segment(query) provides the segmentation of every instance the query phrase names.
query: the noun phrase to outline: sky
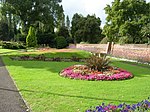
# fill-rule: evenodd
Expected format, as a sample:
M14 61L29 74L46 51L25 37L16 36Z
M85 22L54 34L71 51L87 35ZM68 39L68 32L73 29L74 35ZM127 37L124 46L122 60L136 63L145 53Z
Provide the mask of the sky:
M102 21L101 26L102 28L105 24L105 20L106 16L104 9L106 6L106 4L111 4L112 1L115 1L113 0L62 0L62 3L65 15L68 15L70 19L70 21L75 13L82 14L83 16L87 16L88 14L93 15L91 14L96 14L97 17L100 17L101 21ZM145 0L148 2L150 2L150 0Z

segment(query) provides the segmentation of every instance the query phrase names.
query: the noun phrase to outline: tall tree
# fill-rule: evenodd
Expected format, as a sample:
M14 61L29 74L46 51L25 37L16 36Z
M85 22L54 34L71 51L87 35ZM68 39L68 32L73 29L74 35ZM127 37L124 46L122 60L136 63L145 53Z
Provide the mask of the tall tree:
M68 29L69 31L70 29L70 23L69 16L67 14L66 21L66 26Z
M86 18L85 27L84 25L85 35L84 34L85 38L84 37L85 40L83 41L91 43L95 43L99 42L102 38L101 39L101 34L102 30L100 28L101 22L100 18L96 18L96 16L94 15L90 16L89 14Z
M8 32L9 28L8 30L8 24L5 16L2 15L2 12L0 8L0 40L6 40L4 41L8 40L8 36L9 30Z
M77 23L81 22L80 21L83 17L83 16L78 14L77 12L76 14L73 15L75 16L73 16L71 24L72 24L71 30L72 38L74 39L74 43L76 43L77 38L78 37L74 35L77 33L79 26L81 28Z
M45 29L52 32L54 31L54 27L57 26L59 19L61 18L60 15L62 16L63 10L62 6L60 5L61 1L61 0L29 0L6 0L6 3L2 6L5 6L5 4L10 4L8 5L12 8L11 9L5 11L7 12L11 12L9 13L19 16L21 21L22 28L24 32L27 32L31 24L32 25L36 25L37 21L38 21L42 22L45 26Z
M131 43L140 43L142 38L140 32L140 31L142 27L143 26L149 22L150 22L149 13L150 8L148 4L145 0L115 0L113 1L111 6L109 5L108 4L105 8L105 11L107 15L106 21L106 25L104 27L103 33L108 37L110 41L115 41L119 40L119 37L128 36L130 44Z
M65 26L61 26L63 27L60 27L58 32L58 36L63 36L65 38L69 38L70 37L69 34L68 28Z
M95 43L99 42L101 39L101 34L102 30L100 29L100 25L101 23L100 18L96 18L96 16L94 15L90 16L89 14L87 17L83 17L82 15L76 14L73 17L72 22L72 26L71 31L75 41L78 43L82 41L84 42Z

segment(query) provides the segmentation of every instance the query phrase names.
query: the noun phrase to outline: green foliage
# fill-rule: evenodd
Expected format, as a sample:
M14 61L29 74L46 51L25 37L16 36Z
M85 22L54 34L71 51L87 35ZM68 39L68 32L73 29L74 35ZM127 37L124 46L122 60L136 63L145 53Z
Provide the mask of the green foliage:
M30 27L26 40L26 43L28 47L36 47L37 43L37 38L35 32L35 28L31 26Z
M7 41L5 40L9 40L8 36L9 32L8 25L6 22L2 21L0 21L0 40Z
M142 39L141 34L140 32L142 27L146 24L150 22L149 17L150 19L149 13L150 15L150 8L148 2L147 4L145 0L122 0L124 1L118 0L114 0L114 2L112 2L112 5L108 5L105 7L105 11L107 15L106 21L107 21L105 26L104 27L103 33L109 38L109 41L117 41L120 39L115 39L122 37L127 36L131 39L128 39L132 42L130 43L142 43Z
M3 44L3 41L0 40L0 46L4 45Z
M54 40L56 36L56 35L52 33L46 33L38 32L37 35L37 41L39 45L46 45L52 47L53 47L55 43L54 44Z
M26 43L26 39L27 35L19 33L15 36L15 40L18 41L20 41L24 43Z
M144 38L145 36L147 39L147 43L150 44L150 23L148 23L148 24L142 27L141 32Z
M57 49L61 49L67 47L68 45L66 40L63 36L59 36L55 38L56 46Z
M66 38L69 38L70 37L69 32L67 27L63 26L62 25L59 29L58 33L57 34L58 36L62 36Z
M1 7L0 7L2 14L5 18L4 19L9 22L8 23L9 29L9 33L10 31L12 32L7 34L12 37L17 34L16 29L17 31L18 26L24 34L27 34L29 30L29 28L32 24L36 29L37 30L41 31L44 33L53 33L56 26L57 28L59 24L63 24L61 22L63 18L64 14L63 13L63 8L61 4L59 4L63 1L59 0L12 0L7 0L2 2L1 3Z
M66 21L66 26L68 29L69 31L70 29L70 23L69 16L67 14Z
M68 37L67 39L66 37L66 40L68 44L73 43L74 43L73 40L73 38L72 37Z
M105 37L101 40L100 44L107 44L108 43L108 39L109 38Z
M2 44L2 48L9 49L25 49L26 48L22 43L14 42L3 42Z
M127 44L129 40L130 39L126 36L122 37L121 38L120 36L119 41L118 43L121 44Z
M87 59L86 65L93 70L103 71L108 68L108 66L110 62L109 58L105 58L107 57L105 55L101 56L98 55L100 54L94 54L96 55L92 54L89 59Z
M83 16L76 13L73 17L72 21L72 25L71 29L72 37L75 39L73 40L77 43L80 43L82 41L92 43L96 43L100 41L101 39L101 33L102 29L101 31L100 26L101 23L100 18L96 18L96 16L94 15L90 16L89 14L87 17L83 17Z

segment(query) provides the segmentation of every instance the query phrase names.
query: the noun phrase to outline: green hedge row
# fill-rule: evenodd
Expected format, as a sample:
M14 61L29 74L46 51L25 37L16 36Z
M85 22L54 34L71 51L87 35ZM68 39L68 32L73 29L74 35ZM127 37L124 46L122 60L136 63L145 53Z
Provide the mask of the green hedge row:
M2 44L2 48L9 49L25 49L27 47L21 43L15 42L3 42Z

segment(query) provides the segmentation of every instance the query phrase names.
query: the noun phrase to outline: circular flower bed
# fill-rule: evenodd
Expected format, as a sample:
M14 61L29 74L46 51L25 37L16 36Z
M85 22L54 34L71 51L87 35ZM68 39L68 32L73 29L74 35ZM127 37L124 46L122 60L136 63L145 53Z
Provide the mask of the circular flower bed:
M131 73L125 70L115 67L111 67L111 66L106 70L102 72L89 69L88 66L84 65L75 65L71 66L67 68L66 68L60 72L60 76L67 77L73 79L89 80L122 80L131 78L134 76Z

